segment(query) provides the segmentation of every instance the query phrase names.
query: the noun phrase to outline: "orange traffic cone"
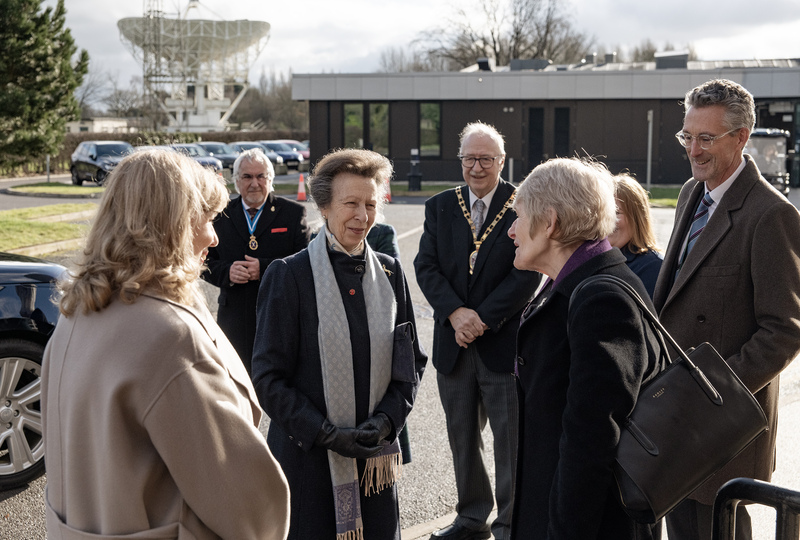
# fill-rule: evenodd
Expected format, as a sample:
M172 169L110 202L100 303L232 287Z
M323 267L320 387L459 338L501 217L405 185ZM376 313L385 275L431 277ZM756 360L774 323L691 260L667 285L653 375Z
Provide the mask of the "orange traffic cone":
M391 203L392 198L391 191L391 183L390 178L386 180L387 186L387 192L385 200L386 203Z
M299 177L299 181L297 197L296 201L305 201L307 200L305 188L304 183L304 178L302 172Z

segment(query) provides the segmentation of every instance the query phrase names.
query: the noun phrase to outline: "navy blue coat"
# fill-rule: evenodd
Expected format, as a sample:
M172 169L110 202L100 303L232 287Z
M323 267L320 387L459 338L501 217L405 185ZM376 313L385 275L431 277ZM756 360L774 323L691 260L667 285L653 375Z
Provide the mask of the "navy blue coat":
M257 331L253 360L253 381L260 404L271 420L267 439L268 445L284 471L290 487L291 505L290 539L335 538L334 501L326 448L314 446L315 439L327 415L318 341L318 318L313 277L308 250L304 250L295 255L273 262L264 276L259 293L257 312ZM375 412L383 412L391 419L397 435L404 425L413 405L427 359L417 339L414 344L416 383L391 382L384 397L375 408ZM383 539L399 537L396 487L368 497L361 496L366 538ZM397 325L408 321L415 323L412 301L400 263L397 259L376 253L394 290L397 304ZM375 527L387 532L374 533ZM363 462L359 460L359 470L363 470ZM333 264L338 273L341 265Z

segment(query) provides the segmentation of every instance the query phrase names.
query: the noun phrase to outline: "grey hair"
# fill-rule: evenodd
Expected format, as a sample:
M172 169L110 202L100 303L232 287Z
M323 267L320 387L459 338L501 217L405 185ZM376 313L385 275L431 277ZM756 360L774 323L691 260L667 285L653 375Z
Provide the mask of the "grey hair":
M514 210L528 217L531 224L530 234L547 219L548 209L554 209L557 219L557 229L552 238L566 245L581 241L604 239L615 230L616 222L616 206L614 190L614 179L606 166L599 162L586 158L555 158L537 166L518 187L514 205Z
M307 182L310 196L318 208L328 208L332 202L333 188L333 181L338 174L349 173L374 180L378 191L377 211L381 213L389 188L388 183L393 173L392 163L384 156L371 150L352 149L339 149L331 151L318 162Z
M505 156L504 136L493 126L479 121L478 121L467 124L459 135L460 148L459 146L459 154L462 154L463 143L468 136L475 134L481 134L489 137L496 142L500 150L501 154Z
M751 93L739 84L726 79L715 79L706 82L694 88L685 94L684 107L686 112L691 107L699 108L716 105L724 106L725 110L724 123L729 130L745 128L752 132L755 125L755 108L754 99Z
M237 193L241 193L238 184L240 167L244 162L260 164L266 168L267 182L271 182L274 180L275 174L274 168L271 162L264 152L257 148L251 148L240 153L235 162L233 168L232 178L234 181L234 185Z

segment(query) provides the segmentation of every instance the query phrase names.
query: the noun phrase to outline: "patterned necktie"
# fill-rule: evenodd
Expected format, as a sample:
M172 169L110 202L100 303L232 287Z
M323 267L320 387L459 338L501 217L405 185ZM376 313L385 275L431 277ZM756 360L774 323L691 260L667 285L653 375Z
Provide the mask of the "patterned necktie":
M693 247L704 228L708 220L710 208L714 202L709 193L707 192L700 202L692 221L686 246L679 261L678 270L679 272L689 253Z
M251 219L254 218L258 211L258 208L247 208L246 210L250 216Z
M485 203L481 199L477 199L473 205L472 212L472 220L475 226L475 235L478 235L483 225L484 219L484 215Z

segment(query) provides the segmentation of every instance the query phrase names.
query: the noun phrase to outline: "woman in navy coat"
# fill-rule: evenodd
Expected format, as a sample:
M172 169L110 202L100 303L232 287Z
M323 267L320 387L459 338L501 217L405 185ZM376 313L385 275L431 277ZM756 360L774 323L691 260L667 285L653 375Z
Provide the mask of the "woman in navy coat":
M636 524L624 513L617 495L612 470L620 430L635 404L640 387L661 370L658 343L633 300L617 286L602 283L585 286L568 306L573 292L584 279L595 274L609 274L626 280L651 305L645 288L625 263L625 259L606 239L615 226L615 206L612 175L598 164L577 159L554 159L536 167L519 187L514 205L518 218L508 232L517 247L514 265L521 270L537 270L549 277L541 291L524 310L517 338L517 366L520 428L514 508L511 531L512 539L553 540L557 539L598 540L653 539L649 526Z
M326 223L309 247L290 257L272 262L264 276L257 304L257 327L253 361L253 379L259 401L271 420L267 442L287 477L291 495L290 539L339 539L400 540L400 531L396 481L402 465L397 437L410 413L427 359L415 338L413 305L399 260L371 250L365 239L383 199L386 183L375 179L391 176L391 165L385 157L371 151L350 149L331 152L318 163L309 181L309 190Z
M663 261L663 257L656 247L656 240L650 213L649 198L647 192L635 178L625 174L620 174L615 177L615 194L617 210L617 221L615 230L609 235L608 239L612 246L620 249L626 259L626 263L633 272L641 279L651 299L652 299L656 281Z

